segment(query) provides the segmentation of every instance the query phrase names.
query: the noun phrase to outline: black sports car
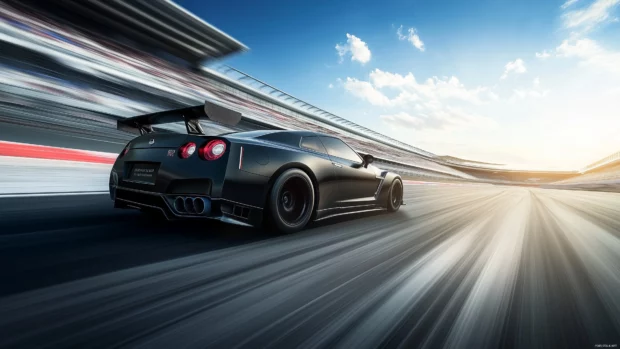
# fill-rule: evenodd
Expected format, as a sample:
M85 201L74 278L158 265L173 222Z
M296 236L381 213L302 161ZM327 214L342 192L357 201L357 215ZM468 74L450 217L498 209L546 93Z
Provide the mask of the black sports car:
M311 220L319 220L343 214L379 210L397 211L402 204L403 184L399 175L372 166L373 156L367 155L361 156L340 139L328 135L305 131L267 130L231 133L213 137L204 135L199 119L204 119L234 126L241 120L241 114L212 103L203 105L139 116L118 121L118 129L142 134L131 141L117 158L110 175L110 194L116 208L132 208L161 213L169 220L207 218L251 226L259 226L265 223L282 232L289 233L300 230ZM153 132L152 125L184 121L188 134Z

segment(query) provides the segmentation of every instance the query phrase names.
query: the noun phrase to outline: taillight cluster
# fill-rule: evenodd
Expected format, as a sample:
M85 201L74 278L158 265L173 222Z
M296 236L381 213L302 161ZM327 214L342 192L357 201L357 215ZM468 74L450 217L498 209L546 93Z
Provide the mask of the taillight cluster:
M223 156L226 150L226 145L224 141L220 140L210 140L207 144L200 148L199 153L201 157L206 160L216 160Z
M202 159L210 161L219 159L225 154L226 148L226 143L221 140L212 140L207 143L198 149L199 155ZM194 154L197 147L195 143L189 142L182 146L179 150L179 156L184 159L188 158Z
M196 144L192 142L189 142L181 147L179 150L179 156L184 159L188 158L192 155L193 155L196 149Z

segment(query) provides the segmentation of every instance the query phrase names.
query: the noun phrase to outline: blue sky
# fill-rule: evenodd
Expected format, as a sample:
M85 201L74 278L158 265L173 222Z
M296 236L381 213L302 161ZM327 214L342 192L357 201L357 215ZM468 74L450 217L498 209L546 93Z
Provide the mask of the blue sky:
M178 0L179 4L249 46L250 52L226 59L226 63L320 107L365 126L435 153L508 164L519 168L576 169L620 149L620 49L619 0L519 1L308 1L228 1Z

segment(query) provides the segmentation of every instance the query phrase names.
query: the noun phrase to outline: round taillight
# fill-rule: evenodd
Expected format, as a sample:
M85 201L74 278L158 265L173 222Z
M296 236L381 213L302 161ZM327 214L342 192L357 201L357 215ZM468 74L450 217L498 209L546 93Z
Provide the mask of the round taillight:
M223 156L226 150L226 143L221 140L211 140L207 144L200 148L200 155L203 159L208 160L216 160Z
M194 154L196 150L196 144L192 142L189 142L181 147L179 151L179 156L184 159L188 158Z

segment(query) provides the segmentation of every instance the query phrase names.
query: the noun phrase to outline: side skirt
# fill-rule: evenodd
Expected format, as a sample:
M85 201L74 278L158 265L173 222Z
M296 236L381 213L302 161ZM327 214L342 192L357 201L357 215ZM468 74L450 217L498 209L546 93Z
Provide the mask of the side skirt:
M331 218L345 215L371 212L382 211L387 211L387 209L383 208L372 208L374 209L370 209L355 211L344 212L332 214L314 220L316 223L316 221L320 221Z

